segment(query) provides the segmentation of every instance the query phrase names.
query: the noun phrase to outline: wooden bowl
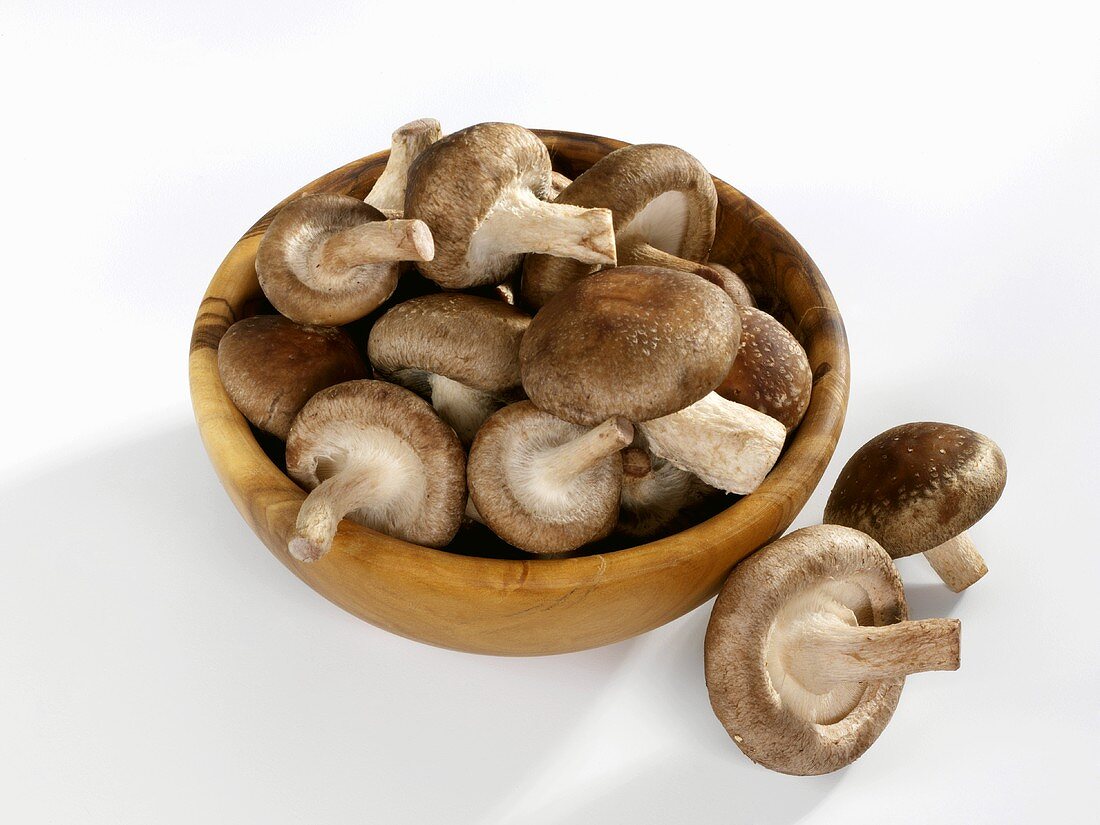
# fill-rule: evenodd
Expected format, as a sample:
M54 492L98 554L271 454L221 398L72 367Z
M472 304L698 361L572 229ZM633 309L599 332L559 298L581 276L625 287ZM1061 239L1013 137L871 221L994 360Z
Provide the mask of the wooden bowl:
M731 265L741 273L760 304L786 324L806 348L814 375L812 398L805 419L791 437L780 460L760 488L709 520L666 538L622 550L572 558L516 560L474 557L426 548L382 535L347 520L342 522L331 553L315 564L299 564L285 550L304 492L271 461L223 389L217 370L217 345L228 326L249 313L260 294L254 264L258 243L282 202L260 219L232 248L210 283L196 317L190 351L190 386L196 417L208 455L234 504L271 552L310 587L347 611L391 632L438 646L479 653L533 655L574 651L612 643L651 630L684 614L714 595L736 562L784 533L817 485L837 444L846 409L849 381L849 359L844 325L824 278L804 250L766 211L729 185L716 179L719 203L713 260ZM624 142L560 131L539 131L558 170L572 178ZM381 152L353 162L322 177L295 193L329 192L364 198L383 168L389 152Z

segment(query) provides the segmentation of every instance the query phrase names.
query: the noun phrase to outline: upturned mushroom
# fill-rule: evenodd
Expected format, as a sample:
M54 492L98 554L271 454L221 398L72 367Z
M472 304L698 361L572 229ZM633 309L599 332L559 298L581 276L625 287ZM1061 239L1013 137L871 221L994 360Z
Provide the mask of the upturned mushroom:
M667 415L694 403L717 387L730 370L739 343L740 325L734 306L720 288L697 276L662 268L630 266L606 270L577 282L554 297L533 319L520 345L520 362L523 387L536 406L572 423L594 425L618 414L636 423Z
M329 551L340 520L345 517L385 534L429 547L442 547L451 541L460 525L466 501L465 454L453 430L442 421L427 403L407 389L381 381L361 380L335 385L316 394L294 419L287 441L286 459L288 474L311 491L301 506L288 550L292 557L303 562L317 561Z
M842 526L822 525L800 529L758 551L733 569L714 606L705 640L705 674L713 710L739 748L754 762L787 774L814 775L832 772L854 761L877 739L895 710L906 675L924 671L955 670L959 667L960 623L954 619L909 620L902 584L888 554L870 537Z
M739 350L730 371L716 390L723 397L750 407L780 421L789 432L799 424L810 402L813 376L805 350L791 333L771 315L752 307L737 306L741 324Z
M438 293L409 300L392 308L375 323L368 338L368 356L378 375L428 396L441 417L454 428L463 444L468 445L486 418L494 411L519 395L520 380L519 355L520 341L530 322L528 315L501 301L458 293Z
M623 479L616 532L638 538L650 538L669 531L680 522L686 510L701 502L709 495L718 493L693 474L678 469L666 460L650 454L641 447L631 446L622 451Z
M468 481L471 498L482 520L501 538L519 548L534 554L561 555L609 534L615 524L619 506L623 468L618 452L631 443L634 431L627 420L613 416L593 429L568 423L536 408L531 402L517 402L498 411L486 421L472 444L468 464Z
M967 532L998 502L1008 477L1004 455L992 440L967 428L942 423L922 422L901 425L876 436L859 449L843 467L825 507L825 522L861 529L881 544L895 558L922 553L945 583L955 592L961 592L989 572Z
M524 253L539 252L578 260L588 264L615 264L615 244L611 213L606 209L590 209L548 202L552 189L552 170L547 148L532 132L510 123L483 123L446 136L423 151L410 168L404 209L406 218L423 220L431 227L436 245L436 256L419 267L425 275L446 288L463 288L500 282L518 268Z
M339 329L330 327L301 326L279 315L262 315L241 320L231 326L220 339L218 350L218 367L222 385L237 408L253 425L282 439L286 439L293 419L305 403L318 391L338 383L368 377L369 371L349 337Z
M356 198L330 194L305 195L284 206L271 223L260 244L256 260L256 272L265 295L280 313L301 324L338 325L353 322L377 308L392 294L398 282L400 261L429 261L434 255L433 239L427 224L418 220L388 220L383 213Z
M610 209L613 214L618 265L658 266L697 274L708 271L705 262L714 239L717 197L712 179L696 158L673 146L654 144L640 144L621 148L602 158L565 188L553 203L578 207ZM551 254L530 255L525 262L521 289L524 302L539 308L562 289L596 271L591 262L555 257Z
M365 199L366 203L377 209L390 218L403 218L405 194L409 168L417 156L430 145L442 137L441 124L435 119L425 118L413 121L400 127L392 133L390 155L384 170Z

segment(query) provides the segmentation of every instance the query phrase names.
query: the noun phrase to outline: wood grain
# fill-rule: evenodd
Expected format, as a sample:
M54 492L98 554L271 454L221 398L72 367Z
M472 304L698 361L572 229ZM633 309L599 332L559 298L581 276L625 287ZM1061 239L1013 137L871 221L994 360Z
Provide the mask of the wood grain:
M281 202L249 229L218 268L199 307L191 342L190 385L197 422L209 457L235 506L276 558L319 593L351 613L392 632L435 645L472 652L509 655L535 655L574 651L608 644L651 630L688 612L715 594L736 562L785 532L816 486L837 444L846 409L849 377L848 349L843 323L827 285L807 253L767 212L728 184L715 179L719 198L718 228L712 258L742 275L762 307L780 318L806 348L815 377L810 406L773 471L758 490L707 521L669 537L627 549L574 558L522 560L472 557L411 545L344 520L329 556L311 565L298 563L285 551L304 493L269 459L222 388L217 371L217 343L231 323L247 315L260 296L254 266L258 242ZM535 130L548 146L556 170L573 178L622 142L575 133ZM342 166L296 192L333 192L364 198L385 165L387 151Z

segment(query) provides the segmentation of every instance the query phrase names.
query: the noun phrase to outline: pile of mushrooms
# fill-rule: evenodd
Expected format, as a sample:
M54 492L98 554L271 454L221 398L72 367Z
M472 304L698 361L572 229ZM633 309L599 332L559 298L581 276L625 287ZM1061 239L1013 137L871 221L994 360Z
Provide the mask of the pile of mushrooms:
M286 550L299 563L324 563L344 519L424 547L447 548L464 529L489 529L519 553L542 558L605 551L672 533L718 507L724 496L752 494L766 479L810 405L813 377L806 353L794 334L758 306L735 261L710 259L718 200L712 179L697 159L673 146L650 144L619 148L571 181L553 170L547 147L533 132L509 123L482 123L445 136L436 120L422 119L396 129L387 166L364 200L345 195L305 194L287 203L272 220L255 257L259 285L278 314L245 318L228 329L219 346L218 368L227 394L251 425L285 442L285 471L307 492ZM787 773L820 773L841 767L866 750L889 720L906 674L959 667L959 622L951 620L908 621L904 592L891 558L923 552L951 588L962 591L986 571L966 531L993 506L1005 484L1004 456L985 436L945 424L912 424L888 431L863 447L843 470L820 525L781 538L735 568L716 603L706 639L706 674L714 709L736 743L756 762Z

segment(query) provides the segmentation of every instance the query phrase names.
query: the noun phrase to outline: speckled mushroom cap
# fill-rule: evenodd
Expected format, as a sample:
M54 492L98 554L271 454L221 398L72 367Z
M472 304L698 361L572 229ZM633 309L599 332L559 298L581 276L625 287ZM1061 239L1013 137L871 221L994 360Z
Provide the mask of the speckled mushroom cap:
M829 524L800 529L756 552L734 569L715 602L705 640L705 674L712 707L734 742L752 760L779 772L800 775L824 774L849 764L872 745L893 715L905 680L901 678L842 685L820 701L832 714L815 722L800 711L805 692L793 679L785 678L774 630L786 610L808 600L832 611L852 613L860 626L893 624L908 619L902 584L888 554L870 538L856 531Z
M717 202L716 190L710 175L697 159L677 147L659 144L637 144L620 148L605 156L578 177L555 198L555 203L592 208L599 207L612 210L616 238L620 243L618 265L658 263L632 259L620 244L627 236L635 235L662 252L689 261L701 262L706 260L714 240ZM541 307L560 290L595 271L594 267L571 259L534 254L526 258L521 290L524 299L530 306Z
M944 543L973 526L995 505L1005 487L1007 472L1005 458L998 446L985 436L963 427L942 423L922 422L899 425L871 439L851 457L841 472L825 507L825 521L861 530L883 545L894 558L925 552Z
M741 324L739 349L731 370L716 390L724 397L762 412L781 422L789 432L800 422L809 404L813 377L806 353L795 337L775 318L756 308L738 305L737 309Z
M534 133L517 125L504 123L483 123L455 132L435 142L420 154L409 170L404 211L407 218L419 218L431 227L436 246L435 259L418 266L426 276L445 288L463 288L500 282L517 268L522 258L522 253L499 254L492 249L476 247L475 234L500 202L514 195L545 201L552 196L552 168L547 148Z
M609 534L617 521L623 472L619 450L629 445L634 433L630 424L622 419L612 419L593 429L565 422L523 400L498 410L483 424L471 446L468 465L468 479L471 498L482 520L504 540L528 552L544 555L561 555ZM555 473L550 463L556 460L563 473ZM572 448L573 456L561 455Z
M521 344L520 361L524 389L536 406L572 423L592 425L617 414L633 421L645 421L670 414L697 401L714 389L729 372L740 336L739 318L732 303L721 289L696 275L652 267L623 267L606 270L582 280L555 296L534 318Z
M389 535L426 546L443 547L458 531L466 501L464 452L455 434L423 399L404 388L381 381L365 380L346 382L321 391L308 402L294 420L287 441L286 461L288 474L311 491L340 474L353 495L341 497L348 509L334 513Z
M256 270L260 285L268 299L281 314L300 323L323 325L340 325L359 319L381 305L394 292L399 276L398 260L416 260L432 254L432 237L426 226L419 221L388 221L382 212L358 199L335 194L311 194L291 201L274 217L257 250ZM385 260L364 261L354 256L349 260L337 250L326 250L325 242L359 227L384 221L378 232L386 241L387 253L401 249Z
M285 440L294 417L311 396L326 387L346 381L367 377L369 372L349 337L339 329L330 327L302 326L278 315L261 315L239 321L231 326L221 338L218 349L218 369L223 386L237 408L255 426Z
M530 316L504 302L462 293L443 292L415 298L393 307L375 323L368 338L368 357L379 375L406 385L415 385L419 381L408 373L435 373L478 390L503 397L520 387L519 349L521 339L530 324Z

